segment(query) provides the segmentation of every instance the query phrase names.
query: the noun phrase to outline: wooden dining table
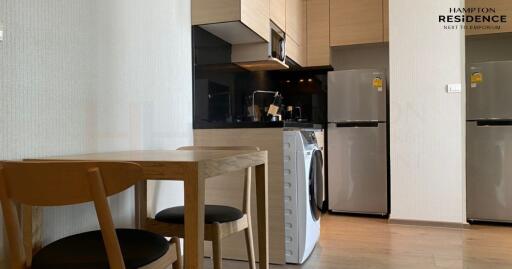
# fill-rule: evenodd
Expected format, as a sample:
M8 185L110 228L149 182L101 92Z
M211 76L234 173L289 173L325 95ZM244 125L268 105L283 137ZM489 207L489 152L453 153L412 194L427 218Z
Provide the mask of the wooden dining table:
M255 167L256 176L257 216L259 259L259 268L264 269L269 268L268 241L268 168L267 164L268 158L267 151L202 150L141 150L137 151L129 151L85 154L43 158L30 160L47 161L114 161L133 162L142 166L146 180L178 180L184 182L185 227L184 248L184 263L186 269L198 269L203 268L204 250L204 215L205 193L205 181L210 178L251 167ZM136 224L137 228L144 228L145 221L149 217L147 213L147 196L146 181L136 184L135 191ZM38 239L34 238L33 229L24 229L24 235L29 236L36 243ZM36 226L41 219L29 223Z

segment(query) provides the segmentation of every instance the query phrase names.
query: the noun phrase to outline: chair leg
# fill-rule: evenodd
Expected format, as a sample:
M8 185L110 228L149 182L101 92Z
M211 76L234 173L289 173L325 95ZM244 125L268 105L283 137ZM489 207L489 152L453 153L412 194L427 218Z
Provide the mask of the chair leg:
M220 232L220 226L219 224L215 224L215 229L213 239L212 241L213 255L214 269L222 269L222 242Z
M170 241L170 242L175 244L176 245L177 259L172 265L172 269L183 269L182 264L182 258L181 247L181 243L180 239L176 237L172 237Z
M255 258L252 229L251 221L252 220L248 219L248 227L244 230L245 235L247 252L250 269L256 269Z

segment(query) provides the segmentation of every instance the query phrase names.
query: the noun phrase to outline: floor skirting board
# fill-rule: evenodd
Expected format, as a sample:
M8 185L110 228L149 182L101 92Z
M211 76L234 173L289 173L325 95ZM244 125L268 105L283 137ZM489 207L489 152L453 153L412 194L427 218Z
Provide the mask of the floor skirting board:
M390 224L410 225L421 226L435 227L450 228L470 228L471 225L466 223L441 222L435 221L412 220L396 219L389 219L388 222Z

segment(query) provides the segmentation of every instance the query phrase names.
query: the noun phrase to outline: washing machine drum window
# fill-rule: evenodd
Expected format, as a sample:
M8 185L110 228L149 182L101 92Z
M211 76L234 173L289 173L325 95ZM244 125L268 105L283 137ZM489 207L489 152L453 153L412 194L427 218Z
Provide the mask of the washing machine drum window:
M312 155L310 170L309 181L309 194L310 208L312 215L315 220L319 220L323 203L324 191L323 168L323 161L322 154L320 150L315 150Z

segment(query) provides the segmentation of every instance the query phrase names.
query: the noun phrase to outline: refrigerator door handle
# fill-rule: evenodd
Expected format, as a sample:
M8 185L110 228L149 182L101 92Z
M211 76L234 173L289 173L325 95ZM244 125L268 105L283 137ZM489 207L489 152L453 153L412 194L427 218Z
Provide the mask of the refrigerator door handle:
M341 123L336 123L336 127L341 128L353 128L357 127L366 128L375 128L379 127L379 122L345 122Z
M477 122L476 120L476 125L480 127L493 126L512 126L512 120L478 120Z

